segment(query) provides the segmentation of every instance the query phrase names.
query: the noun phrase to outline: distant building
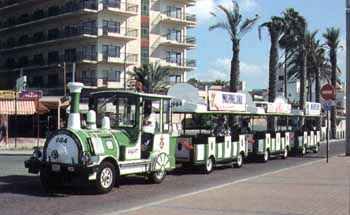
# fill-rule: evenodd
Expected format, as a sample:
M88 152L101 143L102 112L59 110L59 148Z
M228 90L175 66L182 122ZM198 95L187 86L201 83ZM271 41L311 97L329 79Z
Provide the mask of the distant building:
M188 58L187 51L196 47L196 39L188 34L187 29L195 27L196 23L196 16L187 13L189 7L195 4L196 0L75 0L54 0L50 1L36 0L0 0L0 77L0 89L7 89L14 88L15 80L22 74L28 76L28 88L39 88L44 91L44 95L62 95L64 83L72 80L73 65L75 65L75 79L84 83L86 87L91 89L106 88L123 88L125 79L129 83L129 78L126 72L131 70L135 67L152 62L157 62L170 69L169 83L185 82L187 72L196 69L196 62Z

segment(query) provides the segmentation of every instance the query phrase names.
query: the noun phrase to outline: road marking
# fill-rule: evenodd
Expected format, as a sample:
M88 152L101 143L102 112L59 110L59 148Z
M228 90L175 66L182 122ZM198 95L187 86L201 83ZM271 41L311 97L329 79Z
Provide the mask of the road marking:
M290 170L307 166L322 162L325 160L323 159L319 159L321 160L312 161L294 166L289 167L265 173L259 175L241 179L231 182L230 182L220 185L215 186L184 194L173 197L168 198L154 202L144 204L139 206L133 207L128 209L120 210L119 211L110 213L110 215L115 215L129 212L141 209L148 207L153 207L151 206L159 205L166 202L176 200L178 199L187 197L214 190L223 188L228 186L245 182L259 178L266 176L275 174ZM334 156L338 156L340 155L336 155Z

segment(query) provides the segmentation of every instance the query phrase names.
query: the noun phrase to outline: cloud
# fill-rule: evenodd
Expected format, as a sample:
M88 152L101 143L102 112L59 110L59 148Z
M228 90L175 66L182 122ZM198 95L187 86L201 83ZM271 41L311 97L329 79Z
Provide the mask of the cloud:
M198 21L200 23L207 21L211 18L211 16L210 12L213 12L217 10L216 6L220 4L228 8L232 7L232 0L198 0L195 6L189 8L189 12L197 15ZM258 5L257 0L239 0L237 1L240 7L241 12L251 12L256 11L259 7L259 3Z
M247 89L266 88L268 84L268 67L265 65L258 65L246 63L241 61L240 64L240 79L246 82ZM220 58L213 63L209 65L209 69L204 72L198 72L195 77L203 81L226 80L227 82L230 78L230 71L231 59L227 58Z

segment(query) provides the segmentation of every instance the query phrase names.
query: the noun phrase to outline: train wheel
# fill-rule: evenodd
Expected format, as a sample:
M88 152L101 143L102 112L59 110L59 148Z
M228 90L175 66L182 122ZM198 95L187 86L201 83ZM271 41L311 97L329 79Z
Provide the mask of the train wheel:
M307 151L306 148L305 144L302 148L301 154L304 155L305 155Z
M158 184L162 182L164 179L166 175L166 166L167 166L169 162L169 158L168 157L165 153L160 153L154 161L153 165L153 169L158 171L151 172L148 177L151 182L154 183Z
M97 191L100 193L107 193L112 190L112 189L114 186L116 178L116 173L115 168L113 164L107 161L105 161L100 164L99 169L97 173L96 184Z
M243 161L244 159L242 154L240 153L237 158L237 160L234 164L234 167L237 168L241 168L243 165Z
M265 150L263 157L263 162L268 162L270 155L269 156L269 151L267 150Z
M288 149L287 146L284 150L284 152L282 156L281 157L282 159L286 159L288 156Z
M314 153L318 153L319 149L319 145L317 143L316 146L313 151Z
M214 164L214 159L211 157L207 159L206 164L203 169L206 174L210 174L213 170Z

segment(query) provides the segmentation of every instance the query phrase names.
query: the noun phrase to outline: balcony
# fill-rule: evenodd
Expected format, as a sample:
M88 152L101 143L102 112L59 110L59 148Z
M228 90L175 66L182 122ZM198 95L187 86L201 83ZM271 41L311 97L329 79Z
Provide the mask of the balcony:
M190 70L194 70L196 67L196 61L191 59L183 59L172 57L167 57L160 61L160 62L162 66L164 66L168 67L172 69L177 69Z
M103 3L103 10L106 11L112 12L123 16L134 16L138 14L138 5L136 4L129 3L116 0L105 0Z
M64 41L64 40L68 39L97 38L97 28L90 27L86 27L82 28L83 27L78 27L76 28L72 28L68 30L57 31L57 32L46 35L42 34L38 35L39 34L31 36L33 37L25 36L20 37L18 41L14 41L10 40L2 44L1 49L0 47L0 52L5 52L18 50L19 49L30 48L34 46L46 45L52 43Z
M37 56L29 59L25 58L22 58L16 61L15 59L8 59L3 66L3 67L7 69L14 70L21 68L30 69L42 68L47 67L58 66L58 64L62 64L63 62L70 63L84 63L97 64L97 53L93 53L77 52L77 53L62 55L54 56L56 57L47 58L47 62L43 57L39 57Z
M133 40L137 38L138 36L138 29L130 28L112 27L104 27L103 26L102 31L103 36L115 38L129 40Z
M183 36L179 36L175 34L168 34L161 36L159 39L159 45L174 47L193 48L197 47L196 46L196 39L195 37ZM157 43L156 41L155 43Z
M168 0L168 2L175 3L177 3L189 6L194 6L197 0ZM155 3L160 1L162 0L152 0L152 2L156 2Z
M174 11L165 11L167 12L160 13L159 18L155 18L157 19L155 20L159 19L160 22L167 24L177 24L177 25L181 24L185 26L191 27L195 27L196 23L196 15L192 14L190 14ZM155 24L154 22L153 24Z
M119 64L123 65L124 64L129 65L133 65L138 63L138 54L128 53L120 53L120 55L116 57L114 57L108 56L103 54L102 57L102 61L100 61L98 62L104 63L108 63Z
M59 6L50 8L45 11L40 12L36 11L31 15L22 15L16 19L15 17L10 17L0 25L0 32L3 31L10 30L14 28L22 27L47 21L68 16L66 15L79 14L76 12L87 13L97 13L97 9L98 10L96 1L87 1L83 2L66 4L60 8Z

